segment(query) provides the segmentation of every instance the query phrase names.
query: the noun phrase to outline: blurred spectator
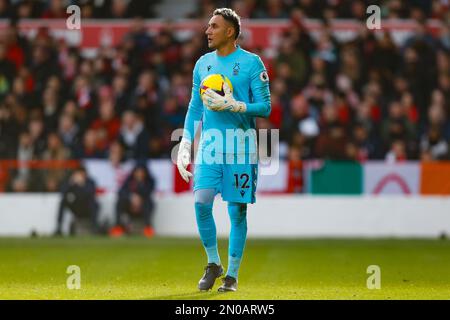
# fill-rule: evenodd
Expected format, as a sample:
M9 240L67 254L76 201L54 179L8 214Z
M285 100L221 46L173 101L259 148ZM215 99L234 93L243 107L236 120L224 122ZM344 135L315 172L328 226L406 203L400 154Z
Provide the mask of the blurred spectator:
M148 57L149 51L152 47L154 45L153 40L149 35L145 27L144 22L141 18L135 18L132 22L129 32L124 36L123 41L124 50L126 51L127 57L126 59L130 67L133 74L134 75L139 72L146 67L146 61Z
M112 85L112 97L114 101L114 104L119 115L121 115L124 110L129 108L128 107L128 103L130 99L129 94L129 90L126 76L122 75L116 75L113 80Z
M14 63L17 71L23 66L26 61L28 57L30 48L29 47L27 39L20 35L17 24L12 21L5 29L2 37L4 41L6 48L6 55L7 59Z
M315 151L316 156L320 158L344 160L347 158L346 150L348 141L347 133L344 126L339 121L336 107L332 105L326 105L323 110L323 117L321 122L320 133L317 140Z
M444 139L449 140L450 138L450 123L446 120L446 116L445 111L443 106L438 104L432 104L429 109L428 112L428 127L438 127L444 138Z
M82 1L79 5L81 9L81 18L84 19L90 19L94 18L95 14L95 10L94 1L88 0L86 1Z
M31 71L35 84L35 90L38 95L42 95L43 92L48 79L53 75L57 75L59 72L54 58L50 49L46 47L42 46L34 46L32 53L32 58Z
M100 149L105 150L109 147L112 141L116 140L119 134L120 129L121 125L119 117L116 116L112 99L108 100L101 103L99 111L99 117L92 123L91 127L94 131L97 140L96 143Z
M357 123L353 126L352 141L356 149L355 152L356 153L355 157L357 161L363 162L372 159L377 158L377 146L372 140L369 135L369 132L363 123Z
M323 17L325 17L324 11L326 8L326 1L321 0L317 1L311 0L299 0L297 2L299 6L305 14L306 16L319 19Z
M73 235L79 233L83 228L85 224L80 220L87 219L89 220L89 228L92 234L97 234L100 230L98 223L98 215L99 205L96 198L96 186L94 181L88 176L85 168L81 167L73 172L62 187L61 192L61 199L58 210L56 235L63 235L63 230L64 218L66 218L67 211L71 212L70 234Z
M255 9L257 1L253 0L237 0L232 2L231 7L234 11L238 13L241 18L250 18L252 14Z
M22 0L24 1L16 1L15 4L15 12L17 17L22 19L29 18L36 18L40 16L40 12L43 10L42 3L38 1L26 0Z
M76 100L76 104L79 108L86 122L89 123L94 120L96 116L95 101L94 93L90 85L88 77L81 75L76 78L74 86L74 96ZM85 73L90 73L90 64L84 62L80 67L82 71L84 66Z
M419 42L418 47L412 46L406 46L404 53L404 59L401 71L404 76L407 80L409 89L415 94L415 100L419 108L419 118L422 122L426 117L426 109L436 74L435 57L432 56L432 45L422 40L418 40Z
M440 29L439 42L439 46L448 53L450 50L450 29L448 25L447 24L443 24L441 30Z
M58 133L60 136L65 147L70 150L71 154L75 155L76 151L79 147L80 143L80 130L73 117L68 114L62 114L59 120Z
M97 133L94 129L89 129L85 131L83 138L83 143L80 150L77 153L77 158L84 159L92 159L105 158L106 152L106 148L102 147L99 143L99 139Z
M58 117L60 110L58 95L56 90L52 88L48 87L44 90L42 100L44 117L46 125L49 130L56 130L58 125Z
M134 163L129 161L125 161L124 154L124 149L122 145L118 141L114 141L109 148L108 161L112 172L114 172L114 183L112 191L114 192L118 192L124 183L130 173L134 167Z
M0 158L5 159L14 159L16 155L15 153L16 149L15 147L17 142L19 131L17 127L15 119L10 107L5 104L1 104L0 107Z
M66 9L68 5L68 2L64 0L49 0L47 8L44 11L41 17L45 19L64 19L68 17L68 14L66 13Z
M297 95L291 100L290 111L291 116L286 118L282 130L281 139L287 141L293 147L299 147L302 159L308 159L314 156L313 145L316 137L319 133L319 126L316 120L317 116L315 110L309 106L305 98L301 95Z
M0 0L0 18L8 18L12 16L10 1L8 0Z
M118 139L125 148L125 157L128 159L145 159L148 154L148 147L149 135L147 130L144 126L141 116L135 113L134 111L128 110L122 116L121 126L119 135Z
M115 141L111 143L109 150L108 159L112 166L116 168L120 166L120 165L124 159L124 153L123 146L117 141Z
M304 52L296 49L294 45L293 41L289 36L289 34L286 34L281 42L279 53L276 60L277 72L282 77L293 87L298 88L304 86L307 78L308 67L309 67L307 59ZM295 72L291 71L295 70Z
M43 154L46 149L46 145L47 143L46 138L46 134L43 120L39 117L36 117L29 120L28 131L30 135L31 142L34 147L34 156L39 159Z
M405 146L407 154L411 154L414 150L415 146L411 145L416 138L416 129L414 125L410 122L406 114L405 109L399 102L394 101L390 104L389 109L389 114L387 118L382 122L381 131L381 138L383 139L384 145L391 146L394 141L400 140L409 145ZM398 143L393 147L397 147Z
M154 207L154 202L152 196L155 187L154 183L154 179L149 172L145 164L138 164L133 170L121 188L118 194L118 198L116 206L116 226L110 230L110 235L115 237L120 236L124 233L128 234L133 232L133 228L131 218L137 216L142 216L144 223L144 228L143 232L146 237L151 237L154 235L153 222L152 222Z
M16 70L16 66L10 60L7 56L7 49L5 43L0 43L0 97L4 97L9 90L11 89L14 77Z
M17 154L16 158L18 161L18 167L15 172L11 188L13 192L22 192L33 191L32 184L35 180L32 174L32 170L28 166L28 162L34 159L34 153L32 141L29 132L22 132L19 137L19 144L17 150Z
M333 94L331 90L326 86L325 79L322 75L318 74L313 74L308 84L302 92L311 107L318 112L320 112L326 104L330 104L333 103Z
M254 13L253 17L256 18L260 18L264 19L271 18L279 19L288 18L288 12L285 7L283 1L271 0L266 0L265 2L264 0L264 5Z
M402 94L400 103L405 111L406 117L408 118L409 122L415 125L418 125L419 117L419 116L416 104L415 104L413 95L408 91Z
M136 88L131 97L131 104L135 111L140 113L145 116L146 127L150 130L153 130L158 127L158 125L160 114L160 110L157 106L161 103L160 99L161 95L156 80L156 76L153 72L149 71L145 71L140 74L138 79L138 83Z
M129 18L130 14L128 6L128 1L124 0L112 0L112 3L110 7L110 13L109 11L110 18Z
M420 141L420 157L424 160L444 160L448 159L450 155L449 152L450 126L449 122L444 120L446 119L445 110L441 100L443 96L436 91L432 100L432 103L428 111L428 122L423 131Z
M58 134L53 132L48 135L47 142L47 148L44 152L42 156L42 160L68 160L71 155L69 149L65 148ZM44 190L48 192L54 192L58 191L65 176L66 170L61 168L56 169L51 168L43 170L42 175L42 179L45 183Z
M428 132L422 136L420 143L421 154L423 158L424 153L428 153L432 160L447 160L449 155L449 147L448 142L444 139L440 128L435 126L429 128Z
M288 162L288 180L287 193L301 193L303 186L303 166L301 158L302 158L302 153L301 148L297 147L293 147L289 149Z
M354 45L350 44L342 47L340 58L342 59L339 72L343 75L347 77L354 86L360 90L364 75L363 65L363 58L358 55L360 53Z
M406 145L404 141L402 140L397 139L393 141L392 142L389 150L387 153L385 158L387 162L391 163L400 162L407 160L407 156Z
M337 124L332 124L318 137L316 147L315 153L319 158L341 160L347 160L347 140L345 130L341 125Z
M179 105L177 99L174 97L170 97L165 101L161 118L161 123L164 129L162 135L165 139L165 142L169 148L171 142L170 137L173 131L178 128L183 127L184 123L184 113L181 105Z

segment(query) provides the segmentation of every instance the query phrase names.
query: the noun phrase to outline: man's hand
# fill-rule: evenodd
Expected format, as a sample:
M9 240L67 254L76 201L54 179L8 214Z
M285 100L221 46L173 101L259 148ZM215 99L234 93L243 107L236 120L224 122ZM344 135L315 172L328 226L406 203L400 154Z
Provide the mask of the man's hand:
M211 89L207 89L203 95L202 98L204 105L210 110L219 112L224 111L237 112L242 113L246 111L246 105L244 102L236 101L234 98L230 88L226 82L223 85L223 90L226 95L222 96Z
M192 173L190 172L186 169L190 162L191 156L191 142L186 139L183 138L180 144L177 159L177 167L180 174L183 179L187 182L189 182L189 180L192 176Z

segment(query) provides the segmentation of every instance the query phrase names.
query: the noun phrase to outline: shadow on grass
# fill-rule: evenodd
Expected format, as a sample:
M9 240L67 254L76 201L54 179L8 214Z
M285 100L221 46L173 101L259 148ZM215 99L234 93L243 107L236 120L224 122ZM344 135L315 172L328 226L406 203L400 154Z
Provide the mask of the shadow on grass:
M190 292L179 294L156 296L157 297L144 298L144 300L206 300L213 299L217 296L219 295L223 295L224 293L217 292L211 291L213 292L202 292L196 291L194 292Z

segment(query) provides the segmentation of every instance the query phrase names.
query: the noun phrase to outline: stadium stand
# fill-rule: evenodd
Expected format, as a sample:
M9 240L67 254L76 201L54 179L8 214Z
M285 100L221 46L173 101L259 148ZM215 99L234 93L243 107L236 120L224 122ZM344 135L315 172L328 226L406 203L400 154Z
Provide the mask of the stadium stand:
M198 1L194 12L185 17L200 20L209 17L214 7L230 5L244 18L262 21L270 27L272 21L288 21L291 27L284 31L274 48L251 47L264 58L271 81L272 113L269 119L259 119L259 127L281 130L282 157L292 162L296 168L298 161L312 159L354 160L361 162L369 160L450 160L450 53L449 1L370 1L381 6L383 19L404 19L412 24L412 35L400 43L388 32L367 30L363 21L367 18L365 1L328 0L315 1L307 0L276 1L238 0L234 1ZM112 148L122 148L122 160L145 158L168 159L175 144L170 138L171 133L182 126L190 97L193 65L200 56L208 51L202 28L194 30L188 37L180 38L174 30L171 22L164 23L158 32L147 32L147 19L156 17L157 5L142 5L143 1L80 1L83 19L128 19L129 28L118 44L100 47L93 55L85 55L82 49L54 36L48 27L41 27L32 35L21 32L22 19L66 19L65 6L71 3L60 0L44 1L4 1L0 3L0 17L4 19L0 32L0 159L60 161L90 159L109 159ZM49 183L35 185L27 170L19 170L15 164L7 184L6 191L56 191L61 177L56 174ZM347 41L336 38L331 25L333 19L349 19L359 26L357 36ZM307 27L310 18L321 23L314 36ZM432 18L440 27L432 32L429 26ZM290 181L292 190L299 190L295 181Z

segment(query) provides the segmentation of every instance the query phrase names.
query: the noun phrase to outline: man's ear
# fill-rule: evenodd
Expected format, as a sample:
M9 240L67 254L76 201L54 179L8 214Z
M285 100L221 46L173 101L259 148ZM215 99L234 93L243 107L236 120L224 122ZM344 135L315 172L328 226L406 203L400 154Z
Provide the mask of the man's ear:
M228 37L232 37L234 33L234 28L230 26L227 28L227 32L226 32Z

